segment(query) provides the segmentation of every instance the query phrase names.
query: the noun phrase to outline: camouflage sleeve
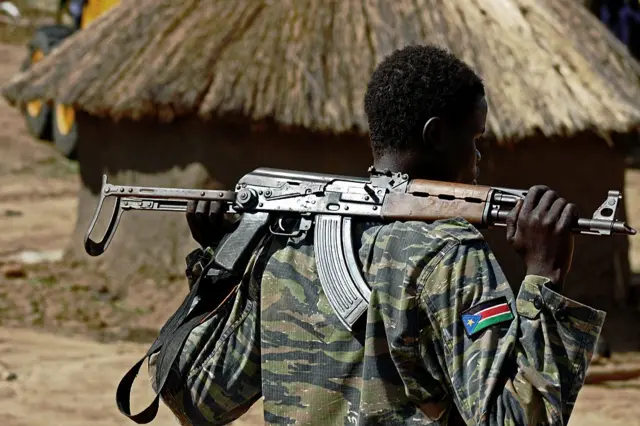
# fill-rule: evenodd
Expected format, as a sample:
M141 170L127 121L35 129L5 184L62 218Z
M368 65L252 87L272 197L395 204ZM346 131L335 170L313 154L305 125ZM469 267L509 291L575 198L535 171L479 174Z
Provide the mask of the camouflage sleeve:
M196 309L202 312L209 312L197 326L191 330L172 367L164 388L161 393L162 399L181 425L219 425L228 424L243 415L262 396L261 381L261 358L259 326L260 268L254 267L261 249L252 256L241 284L227 291L223 281L207 281L200 285L198 294L201 301ZM210 247L187 257L187 265L195 260L206 265L214 253ZM156 352L149 360L149 373L152 386L156 392L156 370L159 356Z
M419 279L420 303L428 318L427 329L422 332L421 351L425 362L438 364L450 385L451 395L467 424L492 425L522 425L567 424L604 321L605 313L575 302L551 290L547 278L526 275L516 299L493 254L484 240L478 238L472 241L453 240L423 271ZM426 346L435 344L437 350L429 350Z

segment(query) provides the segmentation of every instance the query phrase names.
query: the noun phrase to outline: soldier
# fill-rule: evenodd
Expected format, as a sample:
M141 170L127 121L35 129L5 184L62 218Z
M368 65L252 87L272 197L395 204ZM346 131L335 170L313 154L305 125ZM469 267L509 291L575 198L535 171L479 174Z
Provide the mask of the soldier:
M208 424L220 424L238 417L260 396L264 397L264 416L266 424L343 425L418 425L433 424L524 425L567 424L604 321L605 313L564 297L561 290L573 256L572 222L577 218L577 208L545 186L534 186L510 214L506 236L526 264L526 274L516 297L487 243L473 226L460 218L430 222L358 223L355 239L363 275L372 291L366 318L351 331L346 330L332 311L321 288L315 264L312 232L302 243L273 237L257 253L243 282L246 311L255 305L256 314L238 315L235 330L218 343L218 365L197 383L206 385ZM484 135L487 107L483 83L471 68L445 50L432 46L410 46L393 52L376 67L364 97L375 167L405 173L414 178L470 183L478 178L480 157L475 144ZM217 240L215 229L220 221L218 204L191 204L187 216L194 237L205 246Z

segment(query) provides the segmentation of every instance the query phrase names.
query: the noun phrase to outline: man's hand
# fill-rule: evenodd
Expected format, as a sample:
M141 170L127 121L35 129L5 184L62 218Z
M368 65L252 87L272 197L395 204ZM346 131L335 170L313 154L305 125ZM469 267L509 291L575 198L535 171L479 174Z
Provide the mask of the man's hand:
M573 255L574 242L571 230L578 218L578 210L576 206L559 197L556 193L545 186L534 186L528 192L524 200L519 202L510 213L506 221L507 225L507 238L517 252L524 257L528 275L536 275L546 277L558 286L562 286L565 278L570 269Z
M210 202L206 201L189 201L186 213L186 217L193 239L197 242L204 248L214 245L222 238L227 231L224 220L224 214L222 210L222 203L214 201Z

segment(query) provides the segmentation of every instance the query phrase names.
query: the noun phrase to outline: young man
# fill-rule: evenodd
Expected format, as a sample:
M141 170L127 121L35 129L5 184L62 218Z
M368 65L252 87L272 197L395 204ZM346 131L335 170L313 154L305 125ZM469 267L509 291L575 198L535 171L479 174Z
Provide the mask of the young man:
M471 224L459 218L434 222L359 223L356 239L363 274L372 291L365 326L347 332L332 311L321 288L315 265L312 232L302 244L275 238L260 252L244 285L249 299L254 299L260 315L247 315L256 325L240 319L235 337L221 343L222 353L254 355L254 362L239 362L237 356L221 357L220 365L205 378L211 397L211 416L223 422L244 411L261 394L264 398L265 420L267 424L336 425L401 425L450 424L511 425L567 424L583 380L606 314L561 296L563 281L570 268L573 249L571 227L577 215L576 207L545 187L535 186L510 214L506 236L526 263L527 271L517 298L482 236ZM487 106L482 80L465 64L444 50L431 46L411 46L394 52L379 64L368 85L365 100L375 167L409 174L413 178L473 183L479 175L476 141L484 134ZM203 246L210 243L219 219L217 206L203 203L191 206L187 215L194 236Z

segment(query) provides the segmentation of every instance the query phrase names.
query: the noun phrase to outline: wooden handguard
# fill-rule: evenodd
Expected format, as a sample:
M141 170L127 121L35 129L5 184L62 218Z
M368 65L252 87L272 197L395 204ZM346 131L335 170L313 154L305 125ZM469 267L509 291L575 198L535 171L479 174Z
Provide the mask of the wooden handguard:
M483 224L485 208L491 192L491 187L424 180L414 180L409 183L405 193L391 192L387 196L382 207L382 217L387 220L406 220L431 221L454 217L461 217L474 224Z

